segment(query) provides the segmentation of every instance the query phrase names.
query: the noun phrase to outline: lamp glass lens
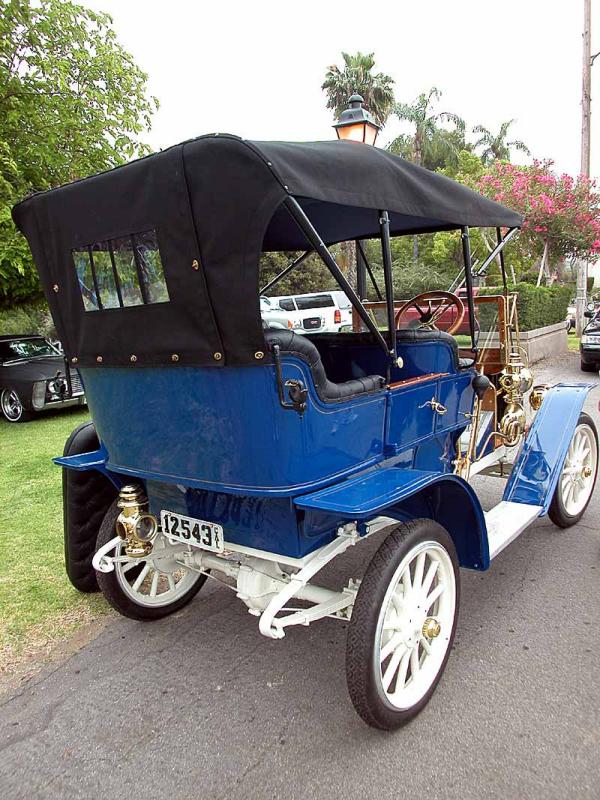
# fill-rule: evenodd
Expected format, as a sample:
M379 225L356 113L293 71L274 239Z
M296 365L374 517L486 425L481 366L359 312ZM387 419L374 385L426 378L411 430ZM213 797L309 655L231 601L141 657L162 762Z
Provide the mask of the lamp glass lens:
M360 122L354 125L348 125L337 129L339 138L342 139L353 141L363 142L365 123Z

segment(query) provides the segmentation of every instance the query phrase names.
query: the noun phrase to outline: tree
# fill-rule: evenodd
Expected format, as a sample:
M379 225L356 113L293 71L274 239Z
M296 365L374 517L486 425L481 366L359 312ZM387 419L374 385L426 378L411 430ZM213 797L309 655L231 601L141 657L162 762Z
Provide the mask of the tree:
M331 290L340 288L337 283L325 265L316 254L311 254L300 266L294 269L268 292L267 296L275 297L290 294L300 294L316 292L329 289ZM265 286L295 259L301 252L266 252L261 255L259 270L259 287ZM336 247L333 248L335 254Z
M134 64L132 56L118 43L110 17L64 0L0 0L0 298L13 300L40 291L25 241L15 230L10 217L10 207L29 192L43 190L109 168L148 151L138 138L147 129L158 102L147 94L147 76Z
M445 155L457 159L459 152L465 148L464 136L465 128L465 123L459 116L450 112L439 112L434 110L434 105L441 97L441 92L436 87L432 87L428 92L421 94L412 104L400 103L395 104L393 112L401 121L408 122L414 127L414 133L410 136L402 135L392 142L388 148L391 152L407 156L407 145L412 145L412 151L411 160L416 164L425 165L425 160L433 156L435 151L435 159L440 161L441 155L440 151L445 151ZM449 121L455 125L455 131L449 132L444 129L440 128L440 123ZM453 132L455 137L450 136Z
M502 123L497 133L493 134L490 130L480 125L474 126L472 132L476 134L481 134L480 138L474 143L474 148L484 148L481 157L484 163L489 163L495 160L501 160L510 161L511 148L518 150L530 156L529 148L520 140L507 141L508 130L516 120L512 119Z
M364 55L359 52L353 55L342 52L344 64L341 70L337 65L328 66L322 88L327 94L327 108L332 109L335 119L348 107L349 97L354 94L358 94L363 97L365 107L380 125L384 126L394 105L393 78L380 72L373 74L375 63L374 53Z
M525 219L521 232L514 243L521 252L524 262L538 262L540 275L545 265L547 274L558 274L562 261L567 258L594 261L600 257L600 196L595 183L584 176L575 179L567 174L556 175L552 169L553 161L534 161L532 166L519 167L506 162L495 161L489 170L474 182L473 188L521 213Z
M412 138L405 135L399 137L390 144L388 148L391 152L409 157L415 164L424 165L424 159L429 160L435 152L437 160L445 162L449 157L458 158L458 153L465 147L464 140L465 123L459 116L450 112L436 112L432 106L441 98L441 92L434 86L427 92L421 94L412 104L398 103L394 106L394 113L401 121L408 122L415 127ZM452 122L458 135L454 139L443 135L449 133L439 128L439 122ZM419 252L418 237L413 236L413 260L416 264ZM405 151L412 142L411 156Z

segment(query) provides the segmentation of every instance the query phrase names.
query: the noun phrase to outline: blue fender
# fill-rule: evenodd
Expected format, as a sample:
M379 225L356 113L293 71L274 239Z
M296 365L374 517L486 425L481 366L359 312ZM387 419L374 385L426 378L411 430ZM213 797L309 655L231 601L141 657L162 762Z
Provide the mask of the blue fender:
M334 514L341 519L367 521L381 514L403 521L423 517L435 520L447 530L453 539L461 566L484 571L489 565L489 553L487 532L483 510L473 489L461 478L455 475L389 466L378 467L330 487L295 498L294 502L297 508L318 510Z
M535 505L543 507L543 514L547 513L564 463L571 440L587 395L595 384L577 383L571 384L561 383L549 390L524 441L522 448L515 462L503 496L505 501Z
M81 472L94 470L106 476L113 484L119 490L125 481L121 476L107 469L106 465L108 456L105 447L101 444L99 449L91 452L52 458L54 464L72 470Z

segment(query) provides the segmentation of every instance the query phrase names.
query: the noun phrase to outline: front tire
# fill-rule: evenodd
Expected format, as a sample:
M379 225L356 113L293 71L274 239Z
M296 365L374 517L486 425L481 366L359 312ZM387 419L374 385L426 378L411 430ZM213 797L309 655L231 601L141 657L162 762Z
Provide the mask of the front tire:
M581 360L580 363L580 367L581 371L586 372L597 372L598 370L598 366L594 364L590 364L585 362Z
M393 730L407 723L421 711L432 696L447 663L456 629L460 591L460 576L454 543L446 530L432 520L419 519L401 524L388 535L368 566L356 598L348 631L346 658L347 685L354 708L368 725L385 730Z
M24 404L16 390L12 388L4 388L0 395L0 407L3 416L6 421L12 423L18 423L28 421L33 418L33 413L25 408Z
M593 493L598 471L598 433L594 422L588 414L581 413L571 441L559 479L548 512L549 517L556 526L566 529L577 523L583 516Z
M180 566L168 555L169 544L160 532L155 539L153 549L149 556L136 559L135 562L115 563L113 571L108 573L96 572L98 584L108 603L123 615L132 619L143 621L156 620L176 612L192 600L206 581L206 576ZM116 537L115 524L120 511L116 500L110 507L102 522L97 541L97 550ZM123 545L119 542L113 555L120 555Z

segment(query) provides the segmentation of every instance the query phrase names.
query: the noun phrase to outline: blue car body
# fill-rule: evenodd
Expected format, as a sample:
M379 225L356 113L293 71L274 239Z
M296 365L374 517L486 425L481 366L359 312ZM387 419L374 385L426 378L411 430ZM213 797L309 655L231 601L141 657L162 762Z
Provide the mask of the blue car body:
M219 371L191 367L173 374L165 368L82 370L86 392L101 444L98 452L55 459L57 464L77 470L94 469L107 474L117 487L133 478L144 482L152 513L159 516L162 509L218 523L224 527L226 542L299 559L333 540L340 526L352 519L365 523L382 514L401 521L422 517L437 519L454 537L461 566L485 571L490 563L485 518L478 497L467 482L452 473L457 441L467 426L473 401L473 367L430 378L432 367L451 369L442 345L424 347L423 362L413 353L411 365L425 380L390 388L335 404L323 403L317 395L308 366L295 356L283 359L285 379L301 379L309 389L305 413L290 413L278 404L273 365L236 368ZM549 392L517 458L503 499L548 507L589 385L559 385ZM437 396L447 410L443 416L436 415L428 401ZM261 410L249 415L248 408Z

